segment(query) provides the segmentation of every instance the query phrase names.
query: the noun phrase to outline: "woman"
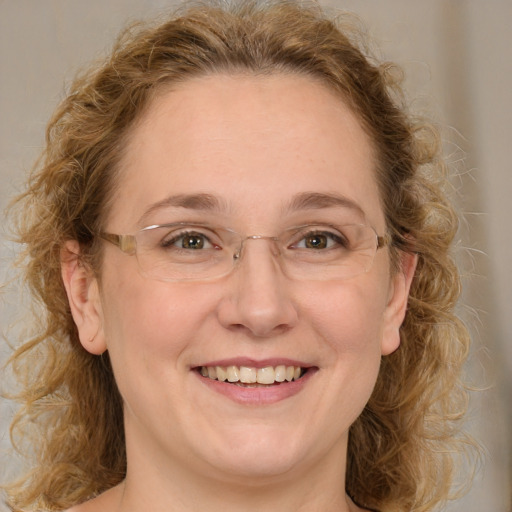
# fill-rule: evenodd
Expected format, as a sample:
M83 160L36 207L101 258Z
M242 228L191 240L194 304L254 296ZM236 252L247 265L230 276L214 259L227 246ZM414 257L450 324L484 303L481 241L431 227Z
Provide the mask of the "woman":
M292 2L192 6L162 23L127 30L106 62L78 78L49 124L45 154L17 205L19 242L26 244L26 276L36 298L47 308L33 337L20 347L12 358L25 389L19 398L25 405L13 424L14 433L36 450L34 470L8 489L13 510L206 510L429 511L449 496L458 421L464 412L465 395L459 379L468 344L467 332L452 312L459 293L459 277L449 253L457 219L443 192L444 168L433 129L405 115L392 65L378 65L361 50L355 34L338 28L315 7L302 7Z

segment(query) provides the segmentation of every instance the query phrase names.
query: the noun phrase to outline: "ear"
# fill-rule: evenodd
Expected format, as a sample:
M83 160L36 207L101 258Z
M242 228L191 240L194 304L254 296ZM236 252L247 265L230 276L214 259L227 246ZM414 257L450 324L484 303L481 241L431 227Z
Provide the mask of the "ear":
M107 350L103 328L101 304L97 279L90 268L83 264L80 258L80 247L78 241L67 241L61 251L61 270L63 282L65 287L72 315L78 330L80 342L87 351L97 356Z
M395 351L400 345L400 335L399 330L405 317L407 306L410 287L413 279L417 263L417 255L412 253L402 252L400 256L400 269L391 278L389 296L388 301L384 315L384 325L381 343L381 351L382 355L388 355Z

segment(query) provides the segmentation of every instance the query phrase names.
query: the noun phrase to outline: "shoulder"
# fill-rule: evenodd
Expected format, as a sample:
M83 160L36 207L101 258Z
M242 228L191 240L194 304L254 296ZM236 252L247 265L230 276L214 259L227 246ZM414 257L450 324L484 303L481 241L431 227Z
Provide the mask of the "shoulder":
M95 500L94 499L78 505L76 505L64 511L65 512L90 512L99 511L99 508L95 506L94 505Z
M104 510L109 510L105 509L103 505L95 499L91 499L91 500L81 504L71 507L63 512L100 512Z
M77 504L63 512L106 512L117 509L117 505L119 504L121 496L121 486L119 485L91 499L80 504Z

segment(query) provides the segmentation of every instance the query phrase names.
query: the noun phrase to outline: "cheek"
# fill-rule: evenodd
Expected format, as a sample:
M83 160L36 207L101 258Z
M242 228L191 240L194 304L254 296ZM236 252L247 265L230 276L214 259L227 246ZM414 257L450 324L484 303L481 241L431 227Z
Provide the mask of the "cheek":
M206 300L204 296L192 295L176 283L165 283L147 279L140 276L137 269L130 266L131 261L121 261L113 259L113 263L104 269L105 278L102 284L103 321L108 350L114 365L120 371L127 367L137 366L139 371L146 367L148 373L155 372L155 362L166 360L168 364L178 360L179 355L193 336L205 308L200 302Z
M313 333L320 354L320 359L324 362L328 383L324 389L324 397L320 400L319 410L329 410L328 426L324 428L335 436L341 431L345 432L361 413L372 394L379 371L381 360L381 349L387 294L387 287L376 286L375 275L371 279L364 278L332 284L326 284L322 293L311 293L308 303L304 305L304 310L312 325Z
M134 277L130 280L111 280L112 286L104 293L105 329L107 345L116 381L126 409L132 419L138 418L141 423L145 422L144 418L151 410L166 411L170 402L181 404L180 391L184 375L187 369L186 360L191 348L197 345L200 335L199 328L207 314L206 298L184 290L172 283L162 283ZM162 393L162 389L167 389L167 393ZM188 407L185 403L179 407Z
M376 286L375 277L368 276L362 279L327 284L322 294L310 294L310 299L306 307L311 311L309 315L315 330L320 333L331 349L337 353L358 354L364 355L368 350L377 350L380 359L380 344L382 337L387 294L387 286Z

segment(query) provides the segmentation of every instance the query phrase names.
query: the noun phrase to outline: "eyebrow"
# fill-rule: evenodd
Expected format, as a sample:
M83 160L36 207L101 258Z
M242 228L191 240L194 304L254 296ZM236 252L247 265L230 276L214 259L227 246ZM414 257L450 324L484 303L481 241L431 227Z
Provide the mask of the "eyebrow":
M143 214L139 220L139 224L142 224L153 212L167 208L182 208L201 211L220 211L227 210L227 206L224 201L213 195L205 193L199 193L195 194L183 194L173 195L166 198L151 205Z
M320 209L334 207L341 207L353 210L364 218L366 217L364 210L354 201L342 195L329 193L307 192L306 192L295 195L285 210L289 212L312 209Z
M139 220L139 224L143 224L145 220L154 212L167 208L182 208L192 210L214 212L224 212L228 210L227 203L222 199L209 193L198 193L196 194L184 194L172 195L151 205L143 214ZM364 210L354 201L342 195L329 193L309 192L304 192L295 195L289 203L285 207L283 213L288 213L302 210L321 209L335 207L341 207L353 210L365 219L366 216Z

